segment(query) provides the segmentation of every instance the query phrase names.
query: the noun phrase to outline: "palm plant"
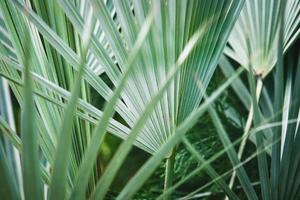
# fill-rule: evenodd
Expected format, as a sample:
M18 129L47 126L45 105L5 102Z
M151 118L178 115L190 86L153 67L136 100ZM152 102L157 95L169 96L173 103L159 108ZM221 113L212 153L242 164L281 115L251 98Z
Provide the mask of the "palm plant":
M274 104L271 103L271 98L266 89L263 90L262 101L266 102L262 108L266 118L273 118L274 123L282 119L276 112L280 112L282 108L284 86L283 80L284 69L282 66L283 62L281 52L286 52L297 38L299 34L299 2L295 1L288 1L284 2L276 1L271 1L267 2L261 1L247 1L237 22L229 38L227 47L225 48L224 53L246 68L257 77L256 99L259 100L263 87L263 80L274 67L278 59L278 65L274 84L275 88ZM273 199L277 199L278 193L278 180L279 168L280 142L276 142L280 137L279 128L272 130L265 131L264 140L269 141L273 140L277 144L272 147L272 183ZM239 84L239 86L235 85L234 89L246 107L250 111L245 129L245 136L249 131L253 117L253 104L250 105L250 96L246 88L243 84ZM231 64L223 57L220 64L225 74L229 75L232 70ZM241 159L247 138L245 138L240 147L239 152L239 156ZM230 185L232 187L236 173L234 173L231 180ZM254 143L258 142L253 135L249 137ZM266 162L262 168L266 168ZM266 151L271 155L271 151ZM260 118L258 115L256 118Z
M0 194L9 199L105 199L116 175L134 144L151 155L150 159L142 166L118 195L116 199L131 199L162 161L166 159L164 193L158 198L171 198L170 193L196 173L203 169L230 199L240 199L227 183L210 164L222 154L226 152L239 179L241 185L249 199L259 199L238 155L233 146L253 132L249 130L253 117L255 127L265 122L264 116L271 117L276 111L280 112L283 98L283 82L275 86L277 102L267 106L275 109L261 111L256 99L260 96L255 94L255 81L253 75L249 73L251 95L245 89L246 97L252 97L252 106L249 99L241 99L251 111L248 118L249 124L245 135L236 142L231 142L213 106L213 102L236 79L243 70L231 73L227 81L207 98L205 91L223 52L249 70L253 69L256 74L266 77L278 59L277 78L282 80L282 52L290 47L299 34L299 16L300 4L295 0L287 0L285 19L276 16L282 16L284 4L276 1L265 2L236 0L216 1L161 1L75 0L71 1L3 0L1 4L0 21L0 48L1 58L0 75L9 85L0 85L4 89L3 96L9 96L8 86L22 109L21 129L16 129L11 116L12 110L11 106L0 107L0 126L2 133L0 172L5 178L0 181L3 187ZM298 157L293 161L290 152L297 152L296 147L299 139L289 135L282 144L284 160L280 161L279 126L272 130L267 128L265 132L273 134L271 183L269 183L266 158L268 149L264 143L271 138L258 133L254 139L256 144L263 198L271 199L270 188L279 188L278 175L283 175L285 183L289 177L298 176L297 167L300 161ZM198 121L196 120L208 109L225 148L207 161L199 152L198 153L184 135ZM201 165L178 183L173 185L173 168L177 145L181 141ZM124 139L104 171L97 168L98 156L107 132ZM272 197L282 199L288 195L293 199L297 195L299 182L295 177L292 186L280 186L280 195L274 193ZM91 95L96 92L107 102L102 110L91 104ZM290 101L291 82L292 78L288 77L285 100ZM220 64L226 73L232 69L223 56ZM284 130L297 131L295 124L290 124L284 119ZM297 87L299 72L295 80L292 98L298 99ZM268 12L260 13L260 8L275 10L275 14ZM245 23L251 23L251 31L242 29ZM290 119L297 118L297 112L293 110ZM284 163L288 163L291 172L286 172ZM0 105L10 105L10 100L6 99ZM204 96L206 101L200 104ZM250 11L258 14L253 16ZM278 50L273 49L278 44ZM21 172L19 162L21 157Z
M12 81L12 88L21 106L23 101L28 102L28 107L31 111L25 112L23 125L27 123L27 117L33 110L30 98L25 96L30 94L31 88L26 93L22 92L20 72L26 64L31 65L31 73L34 78L34 90L44 98L34 99L39 115L36 125L40 133L39 145L42 151L42 157L46 163L46 168L53 168L50 189L50 199L55 194L62 198L65 196L64 185L65 180L60 180L68 169L68 189L73 185L74 191L70 194L71 198L78 194L83 195L90 179L89 174L94 170L90 160L95 160L108 123L111 123L109 131L123 138L129 134L131 127L132 139L127 138L126 149L123 158L127 154L133 141L138 146L151 153L156 152L174 130L175 125L183 121L190 112L194 110L199 103L202 95L195 82L188 78L195 70L206 85L211 77L234 21L243 3L236 1L218 4L211 3L210 9L216 12L208 12L200 16L198 11L204 10L203 2L190 2L166 4L162 2L152 3L134 1L132 5L115 1L113 9L110 1L106 5L101 1L73 3L65 1L53 2L23 2L17 1L9 2L3 1L2 6L2 14L5 24L2 29L3 34L2 57L3 67L1 68L3 76ZM84 77L87 83L91 86L105 99L110 100L103 114L97 109L84 101L79 101L79 116L95 123L94 116L102 119L92 135L90 126L80 119L75 119L73 141L73 150L70 157L70 167L62 160L68 158L68 152L64 157L59 155L64 151L69 152L71 127L64 124L70 124L70 112L74 110L78 90L76 85L72 94L72 99L66 90L70 90L72 83L75 79L76 71L81 67L82 63L86 63L91 65L86 67ZM83 48L79 35L85 40L86 35L85 22L90 17L91 12L98 20L90 40L90 47ZM116 87L114 95L110 89L97 75L104 71ZM31 127L24 127L24 141L30 142L22 148L30 153L30 146L38 146L30 143L36 136L29 137L25 132L35 129ZM115 111L126 121L130 129L114 120L109 120L113 113L115 103ZM70 101L64 117L62 110L52 103L63 105L64 99ZM88 86L82 86L82 99L89 100ZM36 185L24 191L27 198L31 189L38 194L38 179ZM111 182L115 176L108 172L103 175L101 179L109 178ZM183 93L192 100L179 100L179 93ZM117 166L112 162L116 167L108 167L115 174L121 163ZM48 16L44 14L52 9L58 12ZM189 53L203 57L191 56L190 60L184 61ZM158 85L165 81L167 85L161 89ZM67 136L56 134L58 128ZM170 23L173 27L168 28L164 27L164 23ZM204 39L192 50L200 37ZM185 14L187 18L177 19L180 14ZM154 49L155 44L162 44L159 49ZM153 103L154 111L150 112L152 108L146 105ZM38 17L30 8L35 7ZM56 173L56 165L62 168ZM61 125L52 120L63 121ZM64 148L62 141L68 141ZM38 162L37 154L33 164ZM163 95L163 90L167 90L167 95ZM26 56L32 60L29 64ZM168 47L172 52L165 52ZM49 171L42 166L45 173ZM105 182L106 188L111 184ZM146 44L141 48L144 39ZM32 50L29 55L26 49ZM86 178L82 181L83 172ZM187 13L193 7L193 12ZM150 36L146 39L148 30ZM159 9L158 15L154 12ZM101 180L98 185L104 184ZM97 173L92 175L97 178ZM128 84L124 84L127 78ZM153 98L157 92L157 98ZM14 134L15 140L18 135ZM193 37L189 39L195 31Z

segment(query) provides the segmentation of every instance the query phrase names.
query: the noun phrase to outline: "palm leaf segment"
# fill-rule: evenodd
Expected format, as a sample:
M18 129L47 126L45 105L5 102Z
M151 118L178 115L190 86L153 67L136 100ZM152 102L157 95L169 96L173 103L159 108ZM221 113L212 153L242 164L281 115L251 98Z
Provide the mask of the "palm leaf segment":
M264 77L272 70L277 60L277 44L279 31L280 7L281 1L275 0L264 1L258 0L247 0L242 10L229 38L228 43L229 44L225 49L225 54L232 58L243 66L247 67L251 63L255 74ZM297 0L287 0L285 5L284 28L284 51L286 51L300 34L300 2Z

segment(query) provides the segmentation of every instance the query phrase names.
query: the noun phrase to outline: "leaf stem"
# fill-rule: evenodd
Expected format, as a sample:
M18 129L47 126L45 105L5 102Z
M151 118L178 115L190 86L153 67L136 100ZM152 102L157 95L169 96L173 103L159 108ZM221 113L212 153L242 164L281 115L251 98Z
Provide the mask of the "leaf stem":
M253 118L253 105L251 102L251 104L248 116L244 130L244 134L243 136L248 134L250 130L252 124ZM261 94L263 86L263 83L261 79L258 79L257 82L256 91L256 95L257 101L259 101ZM238 158L241 159L245 148L248 137L244 137L244 138L241 142L238 153ZM236 177L236 171L233 171L231 178L230 179L229 186L232 190ZM229 200L229 199L226 195L225 200Z
M165 172L164 191L164 192L168 190L172 186L174 174L174 165L176 153L175 154L175 149L173 149L170 154L166 159ZM171 199L171 194L169 194L165 196L165 200L167 200Z

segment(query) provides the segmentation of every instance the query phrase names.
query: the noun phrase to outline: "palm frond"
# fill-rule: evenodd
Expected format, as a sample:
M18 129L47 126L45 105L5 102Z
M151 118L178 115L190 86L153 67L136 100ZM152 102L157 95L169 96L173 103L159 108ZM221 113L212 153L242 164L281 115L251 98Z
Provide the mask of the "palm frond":
M264 77L272 70L277 60L277 43L279 31L280 13L280 6L283 2L275 0L266 1L254 0L245 1L245 5L236 23L230 36L226 47L224 53L245 67L248 67L250 62L253 67L254 74ZM293 43L299 35L300 31L300 19L299 15L300 11L300 2L296 0L287 0L285 8L284 25L283 32L284 30L284 51L286 51Z

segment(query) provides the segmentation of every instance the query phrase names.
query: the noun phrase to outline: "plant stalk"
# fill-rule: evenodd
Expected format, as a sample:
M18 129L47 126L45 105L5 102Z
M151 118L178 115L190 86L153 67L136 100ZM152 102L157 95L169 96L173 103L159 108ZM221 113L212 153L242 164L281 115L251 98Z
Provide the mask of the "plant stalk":
M251 104L248 116L244 130L244 134L243 136L247 135L250 130L252 124L253 118L253 103L251 103ZM238 152L238 158L241 159L245 148L248 137L244 137L242 141L241 142ZM257 101L259 101L261 94L263 86L263 83L261 79L258 79L256 90L256 95ZM236 177L236 171L233 171L231 178L230 177L229 188L231 188L232 190ZM230 199L226 196L224 200L228 200Z
M174 168L175 158L176 152L175 154L175 149L173 149L170 154L166 159L165 174L164 188L164 192L166 192L171 186L172 188L174 173ZM164 199L166 200L170 200L171 198L171 194L167 194Z

